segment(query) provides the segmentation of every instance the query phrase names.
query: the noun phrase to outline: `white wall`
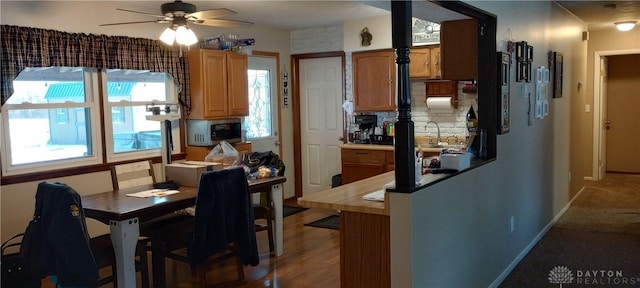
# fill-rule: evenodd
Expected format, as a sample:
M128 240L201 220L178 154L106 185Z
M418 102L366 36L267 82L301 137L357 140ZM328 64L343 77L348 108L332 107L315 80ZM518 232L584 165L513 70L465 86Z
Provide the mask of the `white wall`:
M533 83L525 84L515 82L515 69L511 67L511 132L497 137L497 160L412 194L392 193L390 197L391 223L392 287L480 287L497 286L521 256L569 202L569 162L570 102L575 95L570 86L586 79L586 43L581 40L584 24L558 7L553 2L539 1L497 2L492 0L468 3L497 16L497 51L506 51L503 35L510 28L514 41L526 41L534 47L534 67L547 66L547 52L551 50L564 52L565 81L564 98L550 100L551 110L549 116L542 120L534 120L532 126L527 125L527 100L520 93L523 84L533 91ZM510 233L510 217L515 218L515 231Z
M104 22L118 22L123 19L116 19L122 15L103 6L107 2L89 1L50 1L34 2L12 1L0 1L0 24L49 29L74 33L87 33L137 37L155 39L166 26L154 24L126 25L104 27L87 25L89 17L98 17L94 14L86 11L99 11L112 15L113 19ZM5 240L18 233L23 232L28 222L32 216L35 205L35 192L39 181L35 181L9 185L2 185L0 196L0 239ZM281 69L290 72L289 31L278 30L255 26L248 28L226 28L192 25L195 34L202 38L228 33L238 34L240 38L253 38L257 41L252 50L279 52ZM47 180L65 182L78 191L81 195L97 193L112 190L109 171L86 174ZM283 123L282 136L283 160L287 163L293 163L293 139L291 125L291 109L283 109L281 115ZM90 234L95 235L104 233L109 230L105 225L96 221L90 220L89 225ZM293 169L286 169L287 181L284 188L286 194L293 195L294 185ZM157 164L156 171L160 172Z

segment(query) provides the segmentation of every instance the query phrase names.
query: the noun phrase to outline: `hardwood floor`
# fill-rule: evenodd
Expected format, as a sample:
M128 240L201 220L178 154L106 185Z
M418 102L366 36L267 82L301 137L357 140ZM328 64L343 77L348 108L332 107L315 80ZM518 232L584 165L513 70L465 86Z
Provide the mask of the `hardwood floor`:
M260 255L260 263L257 267L245 266L245 278L243 282L232 281L237 278L234 259L220 266L211 267L207 273L207 287L291 287L301 288L308 287L340 287L340 270L339 231L335 230L305 226L303 225L336 213L334 210L310 209L284 218L284 254L276 258L270 256L266 231L257 233L258 250ZM190 267L185 264L167 259L167 287L184 288L199 287L197 283L192 281ZM285 200L286 205L297 205L295 200ZM43 287L53 287L46 278L43 282ZM111 284L101 287L113 287ZM138 288L141 283L138 279Z

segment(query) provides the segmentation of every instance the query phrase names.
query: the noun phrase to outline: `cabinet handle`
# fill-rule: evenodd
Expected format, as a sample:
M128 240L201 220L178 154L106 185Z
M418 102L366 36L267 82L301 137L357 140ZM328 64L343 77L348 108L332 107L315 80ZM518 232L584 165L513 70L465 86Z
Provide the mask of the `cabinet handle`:
M357 152L354 154L361 155L367 155L370 153L364 152Z

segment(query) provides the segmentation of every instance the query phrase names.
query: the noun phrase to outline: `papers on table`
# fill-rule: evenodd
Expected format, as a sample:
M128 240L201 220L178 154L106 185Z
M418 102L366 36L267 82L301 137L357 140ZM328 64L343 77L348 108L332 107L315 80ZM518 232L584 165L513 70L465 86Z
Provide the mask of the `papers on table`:
M376 191L373 192L362 196L363 199L366 200L375 201L384 202L384 199L385 189L380 190Z
M150 189L152 190L147 190L139 192L134 193L126 194L127 196L143 198L154 197L162 197L173 194L179 193L179 191L178 190L158 189Z

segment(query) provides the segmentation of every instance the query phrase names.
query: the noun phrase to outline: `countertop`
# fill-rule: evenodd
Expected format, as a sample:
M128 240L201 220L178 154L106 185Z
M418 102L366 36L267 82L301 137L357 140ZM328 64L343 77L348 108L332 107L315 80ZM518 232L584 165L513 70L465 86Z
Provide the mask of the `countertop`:
M394 146L392 145L388 145L366 144L360 144L348 143L346 144L341 144L340 147L344 149L354 149L375 150L390 151L394 151ZM441 152L442 148L435 148L422 147L420 148L422 151L429 152ZM418 150L417 146L415 150Z
M384 185L395 180L395 171L390 171L379 175L358 181L315 193L298 198L298 204L304 207L311 208L318 208L338 210L383 215L389 215L388 207L385 202L373 201L361 199L363 195L383 189Z

